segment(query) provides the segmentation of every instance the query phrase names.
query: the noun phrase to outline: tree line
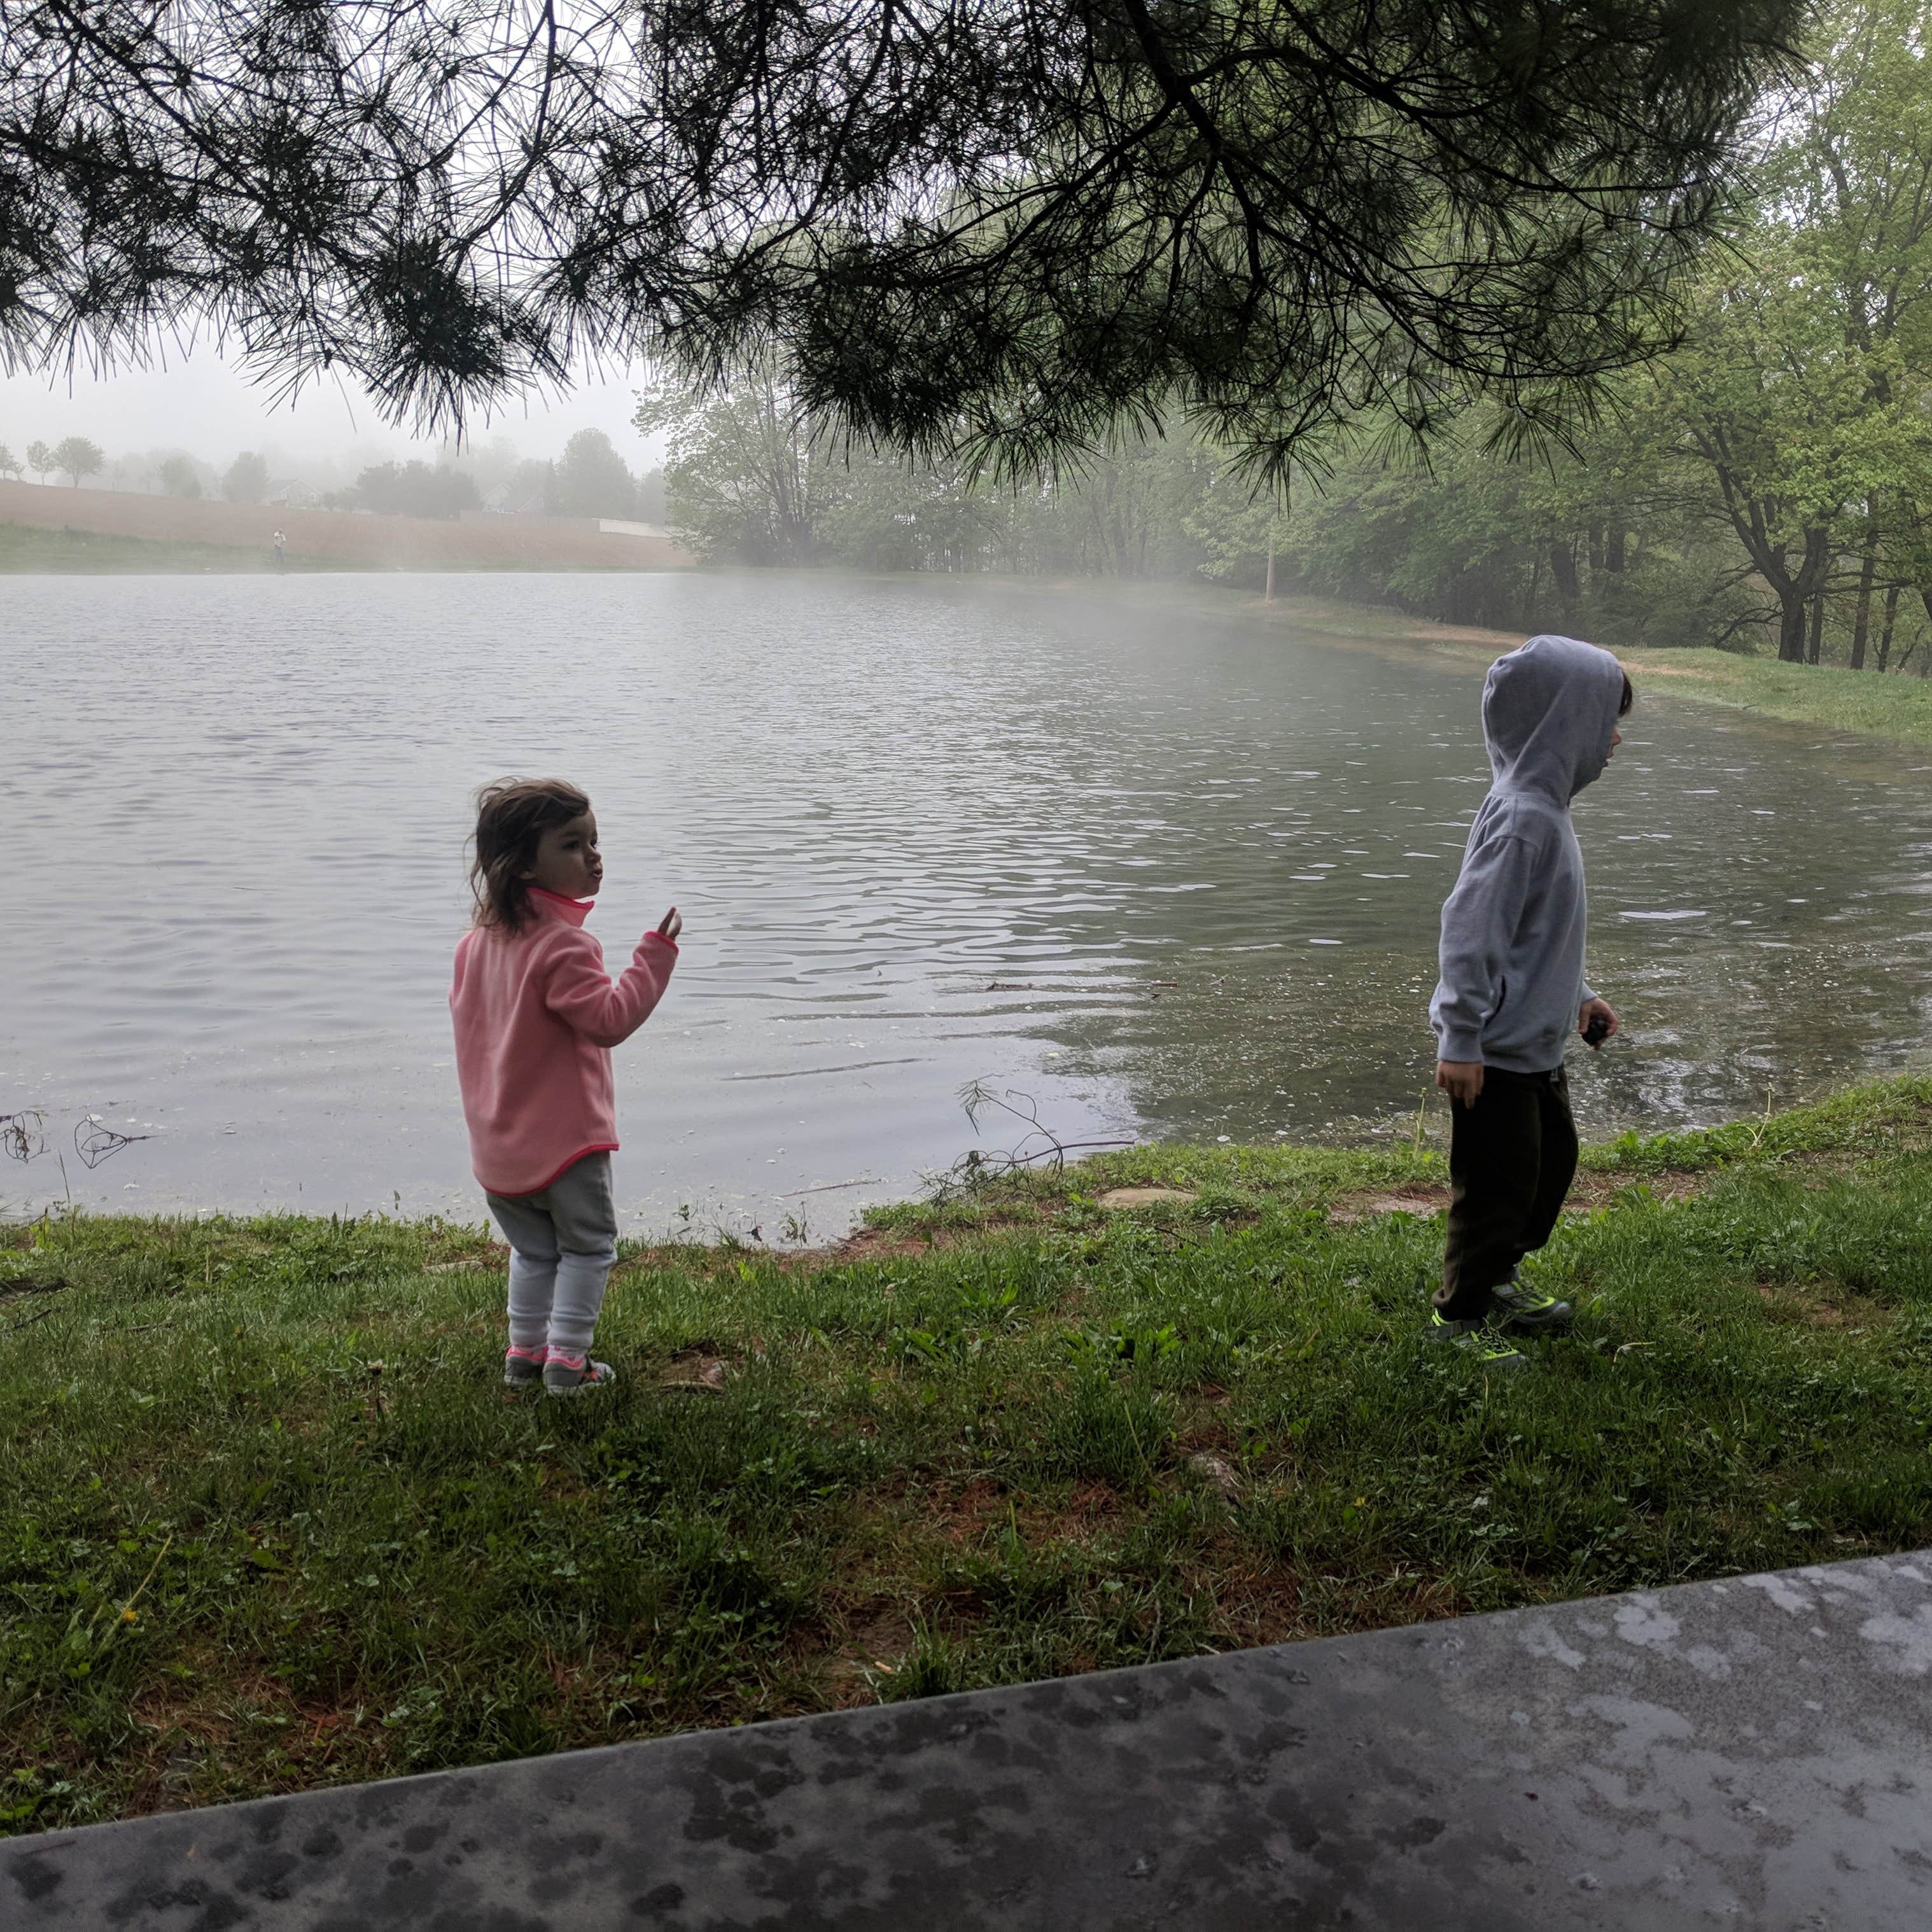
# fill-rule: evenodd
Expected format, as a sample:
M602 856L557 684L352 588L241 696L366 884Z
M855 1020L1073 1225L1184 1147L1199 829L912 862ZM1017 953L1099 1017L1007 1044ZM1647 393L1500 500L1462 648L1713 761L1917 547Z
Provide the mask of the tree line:
M70 436L52 446L39 440L27 446L23 460L16 457L9 446L0 442L0 475L20 480L27 471L33 472L44 485L49 475L64 474L73 488L104 467L107 459L98 445L84 437Z
M448 520L485 507L485 483L492 484L503 508L522 513L662 522L665 509L659 472L634 474L604 432L590 428L573 434L558 460L484 462L471 449L447 449L433 463L415 458L365 466L348 485L314 496L316 508ZM161 494L197 500L207 493L204 471L222 500L236 504L260 505L290 486L273 478L263 453L243 451L218 475L180 452L151 460L143 478ZM108 469L110 458L98 442L71 436L52 445L38 440L27 446L23 462L0 442L0 475L19 479L30 472L42 483L58 475L74 487Z
M1600 403L1559 435L1531 436L1505 399L1469 401L1424 446L1392 410L1371 409L1258 492L1209 425L1178 406L1060 467L994 489L962 460L909 461L844 433L770 364L747 368L726 395L700 404L660 388L643 398L638 425L667 435L668 518L704 556L752 562L1213 579L1382 602L1457 624L1580 629L1612 644L1713 644L1873 670L1916 668L1932 606L1932 5L1928 0L1843 0L1822 10L1796 79L1766 100L1754 133L1755 162L1726 238L1706 250L1684 291L1676 346L1607 383Z

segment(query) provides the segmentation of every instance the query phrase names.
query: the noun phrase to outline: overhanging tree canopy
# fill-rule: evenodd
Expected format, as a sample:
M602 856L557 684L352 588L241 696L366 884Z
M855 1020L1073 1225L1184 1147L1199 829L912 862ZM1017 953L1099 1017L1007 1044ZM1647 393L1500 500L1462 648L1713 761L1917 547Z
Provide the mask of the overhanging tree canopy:
M11 365L138 353L161 332L206 326L284 382L335 366L364 381L391 414L435 426L590 352L653 358L704 381L754 354L776 359L799 401L860 435L917 452L962 447L1024 469L1177 403L1267 468L1366 406L1423 434L1472 392L1498 397L1518 428L1552 420L1669 334L1672 277L1720 218L1740 124L1806 10L1805 0L44 0L0 8L0 350Z

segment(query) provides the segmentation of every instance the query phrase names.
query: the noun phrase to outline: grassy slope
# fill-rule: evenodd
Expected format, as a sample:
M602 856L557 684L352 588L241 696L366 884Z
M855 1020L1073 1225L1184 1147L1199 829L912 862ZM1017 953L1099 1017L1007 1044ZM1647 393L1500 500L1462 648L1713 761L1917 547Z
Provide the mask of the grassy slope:
M1640 678L1649 677L1659 692L1720 704L1830 731L1846 731L1890 738L1915 745L1932 745L1932 680L1825 667L1806 667L1709 650L1627 653L1626 660Z
M72 529L52 530L0 522L0 573L55 573L258 572L271 568L271 559L252 550L220 545L156 542Z
M1706 649L1628 651L1620 654L1636 679L1640 689L1710 703L1831 732L1852 732L1916 745L1932 746L1932 679L1783 664L1774 658ZM1390 610L1303 598L1283 598L1269 608L1250 598L1236 602L1230 592L1202 592L1212 608L1241 611L1322 641L1428 646L1485 663L1522 640L1516 634L1438 625Z
M375 1221L150 1222L86 1216L13 1229L0 1257L0 1813L18 1830L262 1792L1932 1541L1932 1081L1877 1087L1773 1121L1598 1150L1544 1269L1580 1308L1577 1331L1510 1382L1420 1343L1418 1322L1441 1230L1428 1212L1373 1210L1373 1197L1440 1183L1438 1155L1234 1148L1132 1150L1028 1192L889 1213L842 1252L789 1258L734 1248L638 1251L622 1264L600 1340L626 1379L595 1406L514 1400L499 1389L500 1270L478 1230ZM1103 1183L1187 1184L1199 1198L1124 1215L1093 1204Z

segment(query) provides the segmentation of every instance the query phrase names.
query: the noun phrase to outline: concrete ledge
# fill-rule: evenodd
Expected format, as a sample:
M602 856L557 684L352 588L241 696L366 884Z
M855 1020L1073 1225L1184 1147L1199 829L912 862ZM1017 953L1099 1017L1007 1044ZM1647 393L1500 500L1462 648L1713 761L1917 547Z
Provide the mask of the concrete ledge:
M1870 1560L1315 1642L221 1808L0 1843L0 1922L11 1928L418 1928L494 1932L608 1928L1457 1928L1539 1932L1556 1928L1901 1928L1932 1924L1932 1556Z

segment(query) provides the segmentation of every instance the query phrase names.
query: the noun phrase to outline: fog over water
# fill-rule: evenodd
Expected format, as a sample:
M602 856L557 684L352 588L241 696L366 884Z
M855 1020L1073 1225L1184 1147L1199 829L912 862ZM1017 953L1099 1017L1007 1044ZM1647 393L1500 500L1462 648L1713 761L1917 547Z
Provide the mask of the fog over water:
M474 1220L445 1001L451 950L466 917L461 852L474 787L507 771L566 774L591 791L603 833L608 884L591 923L614 967L674 899L688 922L682 961L665 1005L619 1058L620 1197L633 1229L662 1228L688 1203L699 1222L836 1232L859 1204L904 1194L974 1141L957 1096L969 1078L1028 1094L1058 1132L1247 1138L1346 1132L1414 1110L1433 1060L1426 1017L1437 912L1487 778L1477 724L1479 664L1419 648L1311 642L1170 604L805 577L328 576L11 579L0 668L10 700L4 797L12 879L0 1021L0 1112L43 1109L54 1154L0 1168L0 1204L13 1210L71 1196L108 1208L440 1210ZM1625 1016L1627 1036L1598 1059L1573 1051L1579 1108L1592 1129L1712 1120L1918 1057L1932 990L1927 759L1670 700L1646 688L1612 768L1576 808L1592 893L1592 978ZM71 1137L86 1114L142 1139L88 1172Z

